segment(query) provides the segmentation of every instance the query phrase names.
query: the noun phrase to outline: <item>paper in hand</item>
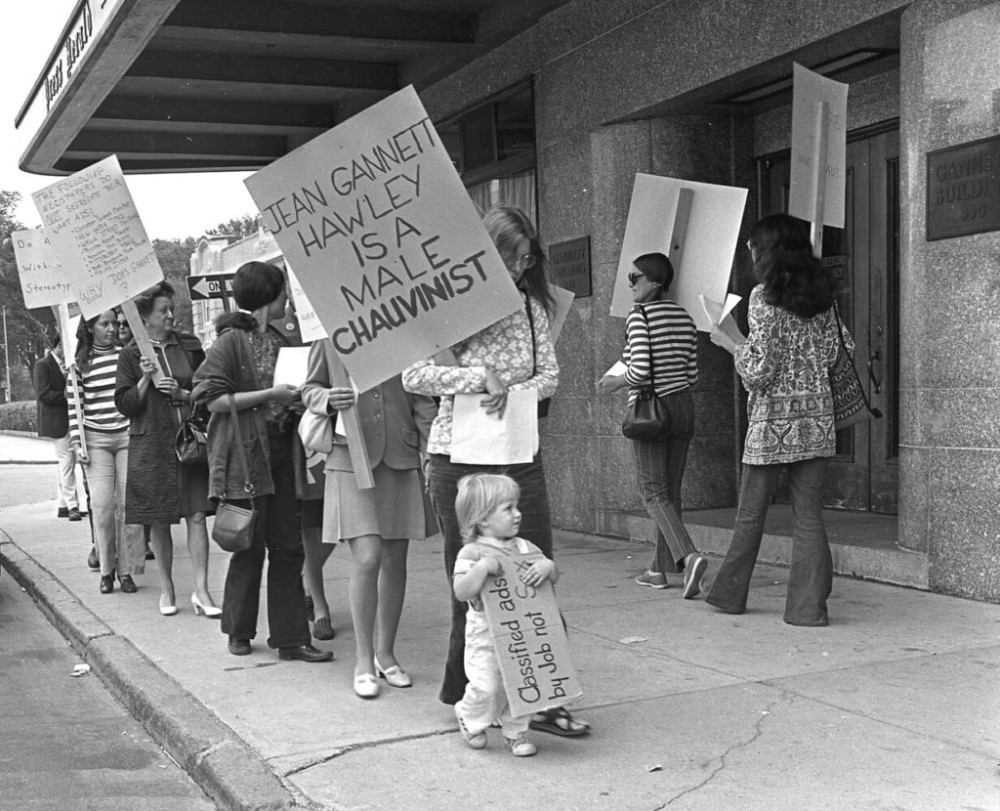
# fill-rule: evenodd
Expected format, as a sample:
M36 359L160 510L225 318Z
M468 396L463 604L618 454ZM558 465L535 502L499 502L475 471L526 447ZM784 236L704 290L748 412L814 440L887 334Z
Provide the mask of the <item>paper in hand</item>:
M502 419L498 419L496 414L487 414L481 403L487 394L455 394L452 426L451 461L460 464L481 464L494 465L530 463L538 451L538 392L532 388L508 391L506 406Z

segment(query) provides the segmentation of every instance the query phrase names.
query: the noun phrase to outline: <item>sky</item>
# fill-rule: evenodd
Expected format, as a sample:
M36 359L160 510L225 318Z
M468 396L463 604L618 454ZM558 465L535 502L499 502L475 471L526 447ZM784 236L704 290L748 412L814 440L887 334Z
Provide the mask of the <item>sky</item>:
M30 228L38 227L41 222L32 202L31 193L54 183L58 177L28 174L18 169L21 151L14 121L76 4L76 0L34 0L21 6L15 16L0 28L0 146L0 190L21 192L22 201L16 215L23 225ZM149 237L163 239L197 237L218 224L248 214L256 214L256 208L243 183L247 173L226 172L161 175L127 175L128 185Z

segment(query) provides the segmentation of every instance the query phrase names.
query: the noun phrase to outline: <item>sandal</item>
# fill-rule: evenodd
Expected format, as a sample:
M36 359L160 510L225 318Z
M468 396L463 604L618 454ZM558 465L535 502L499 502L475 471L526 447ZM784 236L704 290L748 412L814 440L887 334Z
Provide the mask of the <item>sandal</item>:
M588 734L591 728L588 722L576 719L562 706L552 709L536 713L529 722L530 729L566 737L576 737Z

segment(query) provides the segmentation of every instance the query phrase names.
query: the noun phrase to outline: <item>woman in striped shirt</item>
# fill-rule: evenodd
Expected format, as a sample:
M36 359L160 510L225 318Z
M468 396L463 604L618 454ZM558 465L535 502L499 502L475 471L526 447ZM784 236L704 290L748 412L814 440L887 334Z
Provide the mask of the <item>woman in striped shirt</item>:
M622 356L628 370L621 376L605 375L597 385L606 394L629 385L629 406L635 401L640 387L651 385L670 417L669 424L661 439L654 441L631 441L644 502L657 527L656 547L650 568L635 581L640 585L661 589L668 588L666 571L684 571L683 599L690 599L697 595L708 562L697 551L681 520L681 487L688 448L694 432L694 409L690 388L697 380L697 336L695 324L683 307L665 297L675 272L669 260L663 253L648 253L635 259L628 280L636 306L627 318L627 342Z
M97 317L80 323L76 359L83 414L78 413L74 397L71 432L71 441L84 467L90 492L93 527L101 570L100 591L105 594L113 593L116 571L124 593L135 593L136 587L131 575L144 573L145 552L141 526L124 525L124 514L129 422L115 407L114 396L119 350L116 344L117 318L114 310L107 310Z

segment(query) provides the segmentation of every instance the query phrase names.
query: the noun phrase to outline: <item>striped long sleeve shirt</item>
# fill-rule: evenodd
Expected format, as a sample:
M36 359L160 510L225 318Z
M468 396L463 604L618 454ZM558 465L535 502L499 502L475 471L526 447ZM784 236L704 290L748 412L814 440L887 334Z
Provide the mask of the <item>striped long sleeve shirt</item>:
M671 300L659 300L636 307L627 317L627 341L622 360L628 366L625 377L630 386L629 402L634 401L638 387L650 384L650 369L652 363L652 384L658 396L679 392L697 382L697 333L695 324L684 308Z
M90 366L86 373L78 376L80 384L83 413L83 422L86 432L93 431L108 433L119 431L128 427L129 419L121 414L115 406L114 396L120 347L110 347L106 349L93 348ZM75 398L70 397L71 415L70 443L80 443L78 413L76 409Z

